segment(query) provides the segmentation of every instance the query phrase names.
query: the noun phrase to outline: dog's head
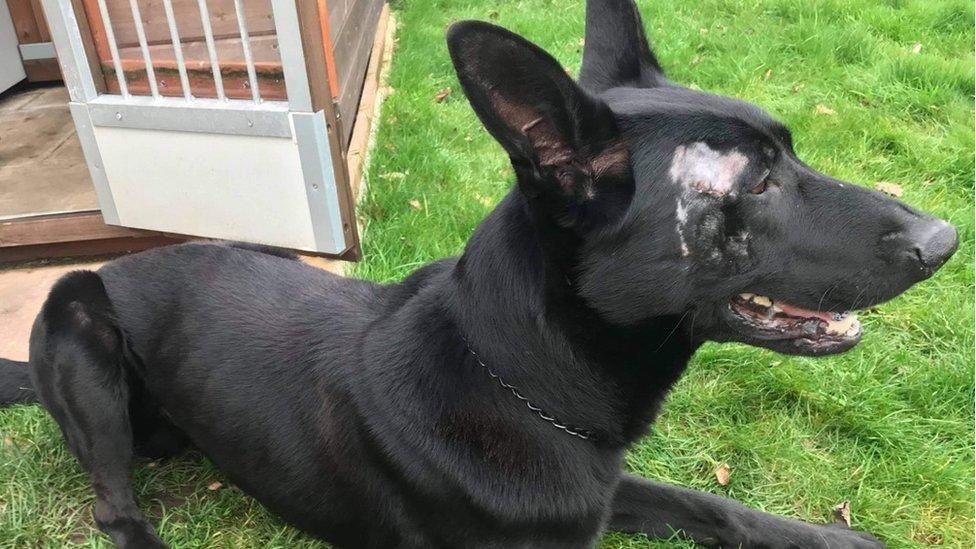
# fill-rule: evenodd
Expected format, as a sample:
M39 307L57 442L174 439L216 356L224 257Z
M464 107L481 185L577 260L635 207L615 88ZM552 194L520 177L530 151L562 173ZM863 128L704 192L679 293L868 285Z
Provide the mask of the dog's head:
M744 342L791 354L819 355L846 351L861 339L861 327L852 311L888 300L933 274L956 251L957 235L950 225L879 193L830 178L805 165L793 152L789 130L753 104L681 87L667 81L649 46L632 0L591 0L587 8L585 50L578 84L550 55L515 34L485 23L461 22L449 29L448 45L463 88L483 124L510 155L520 189L537 215L549 221L539 226L572 235L574 280L581 298L609 322L629 326L653 317L675 315L686 317L685 328L704 339Z

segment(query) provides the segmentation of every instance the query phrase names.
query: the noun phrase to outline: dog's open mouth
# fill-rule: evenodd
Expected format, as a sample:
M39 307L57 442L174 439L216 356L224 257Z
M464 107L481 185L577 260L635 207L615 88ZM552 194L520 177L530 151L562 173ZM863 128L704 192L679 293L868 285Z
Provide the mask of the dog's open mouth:
M862 335L861 325L855 314L849 312L841 313L809 310L764 296L750 293L742 293L732 299L729 308L734 327L750 339L749 343L764 346L780 352L795 354L831 354L846 351L858 343Z

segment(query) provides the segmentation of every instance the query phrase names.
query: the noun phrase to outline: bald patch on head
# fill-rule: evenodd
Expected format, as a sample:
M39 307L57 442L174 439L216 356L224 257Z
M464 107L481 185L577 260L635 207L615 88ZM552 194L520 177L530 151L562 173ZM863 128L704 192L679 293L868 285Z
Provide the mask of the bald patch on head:
M682 145L676 148L672 160L669 173L674 182L698 193L717 197L721 197L734 192L736 182L748 164L748 157L734 149L725 152L714 150L703 142L696 142L688 145Z

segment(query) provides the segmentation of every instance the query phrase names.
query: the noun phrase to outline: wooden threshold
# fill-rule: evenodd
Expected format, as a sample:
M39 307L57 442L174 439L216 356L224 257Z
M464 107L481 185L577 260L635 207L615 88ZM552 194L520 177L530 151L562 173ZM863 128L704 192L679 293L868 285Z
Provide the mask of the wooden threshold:
M138 251L154 247L183 241L185 238L154 232L106 225L99 211L87 211L34 216L0 221L0 264L55 257L76 257Z

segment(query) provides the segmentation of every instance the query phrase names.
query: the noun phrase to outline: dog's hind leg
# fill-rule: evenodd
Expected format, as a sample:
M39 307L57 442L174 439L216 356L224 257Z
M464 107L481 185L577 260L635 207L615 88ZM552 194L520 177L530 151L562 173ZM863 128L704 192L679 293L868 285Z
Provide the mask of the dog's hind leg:
M131 395L130 374L125 363L122 336L115 323L112 307L99 276L92 272L81 271L67 274L52 289L34 326L31 336L30 360L33 385L42 403L58 423L72 452L88 474L95 493L94 516L97 525L121 548L151 548L166 547L138 509L131 483L131 462L133 454L133 435L129 412Z
M615 495L608 529L631 533L643 533L652 538L668 538L680 533L705 546L778 549L797 548L848 549L876 549L884 546L873 535L848 529L841 525L815 525L754 510L732 500L711 494L653 482L630 475L624 475Z

